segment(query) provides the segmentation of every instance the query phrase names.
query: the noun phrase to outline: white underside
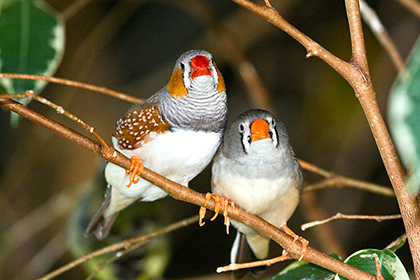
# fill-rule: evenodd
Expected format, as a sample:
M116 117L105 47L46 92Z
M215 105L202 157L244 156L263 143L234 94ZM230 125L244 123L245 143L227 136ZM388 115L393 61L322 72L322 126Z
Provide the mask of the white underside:
M136 150L124 150L116 149L128 157L138 155L143 162L144 166L174 181L183 185L188 186L188 182L201 172L210 162L217 149L220 142L220 135L213 132L176 131L154 135L154 139ZM143 179L127 188L129 182L129 178L124 169L111 163L108 163L105 170L105 176L107 181L112 187L111 203L105 213L105 217L109 216L121 210L137 200L146 201L153 201L164 197L168 194L158 187ZM118 147L115 138L112 138L114 147Z
M213 166L212 188L214 193L220 196L228 198L236 203L236 205L251 214L257 215L274 225L280 227L287 222L293 213L299 201L299 192L296 186L296 179L291 177L280 177L268 179L264 178L250 178L244 174L240 174L232 165L239 164L224 157L220 156ZM268 253L269 238L261 235L256 231L250 227L236 221L232 221L232 225L247 236L248 243L257 258L262 259L266 257ZM236 254L234 245L232 252L232 258Z

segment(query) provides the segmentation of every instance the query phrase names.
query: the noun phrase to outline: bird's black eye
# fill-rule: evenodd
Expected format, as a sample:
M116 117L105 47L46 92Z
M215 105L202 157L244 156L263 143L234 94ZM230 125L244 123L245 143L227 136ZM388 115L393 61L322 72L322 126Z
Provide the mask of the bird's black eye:
M276 126L275 119L271 119L271 123L274 128Z
M239 126L239 132L242 133L245 131L245 127L243 123L242 122Z
M186 70L185 69L185 65L182 63L181 62L179 66L182 71Z

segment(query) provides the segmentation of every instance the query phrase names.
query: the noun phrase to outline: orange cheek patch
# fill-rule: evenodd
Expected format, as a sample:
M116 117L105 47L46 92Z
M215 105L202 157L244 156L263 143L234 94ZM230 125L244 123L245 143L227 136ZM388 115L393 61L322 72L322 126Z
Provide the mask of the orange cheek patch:
M214 64L214 65L217 71L218 77L217 91L220 93L221 92L225 91L226 89L225 83L222 75L215 63Z
M187 89L186 89L183 81L183 77L182 72L180 69L176 69L172 75L172 76L167 86L167 89L169 93L173 96L177 98L181 98L187 95L188 93Z

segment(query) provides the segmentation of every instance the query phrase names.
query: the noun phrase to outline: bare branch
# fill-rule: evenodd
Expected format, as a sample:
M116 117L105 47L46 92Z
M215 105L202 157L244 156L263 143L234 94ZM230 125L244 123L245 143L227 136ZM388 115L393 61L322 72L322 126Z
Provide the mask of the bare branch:
M391 249L391 248L401 244L401 242L406 242L407 238L407 236L405 233L399 237L395 240L393 241L384 248L385 249ZM394 251L395 253L395 250Z
M387 187L378 185L373 183L363 181L340 175L336 175L323 180L317 183L306 185L303 189L303 193L311 192L333 187L340 187L344 186L353 188L368 192L385 196L390 197L395 197L395 194L392 188Z
M306 49L307 53L306 57L318 57L329 65L347 80L350 79L358 78L357 70L351 64L344 61L332 54L312 39L289 23L272 7L268 8L268 7L258 5L248 0L230 0L244 7L265 19L270 23L282 30L297 41Z
M301 159L298 159L300 166L304 169L308 171L313 173L318 174L326 178L326 179L314 184L310 184L305 186L303 190L303 193L320 190L322 189L339 186L345 186L354 188L373 193L391 197L395 197L393 190L387 187L355 179L341 175L335 173L321 168L311 163L309 163Z
M377 272L377 279L380 280L384 280L384 279L381 273L380 266L380 262L378 257L376 253L373 254L373 255L375 262L375 264Z
M269 266L276 263L292 259L286 255L288 254L282 254L281 256L266 260L257 261L248 263L235 264L231 264L227 266L222 267L218 267L216 271L218 273L243 269L261 266Z
M8 73L0 73L0 79L2 78L19 79L32 80L45 81L58 84L61 84L74 87L81 88L102 93L108 95L115 97L119 99L134 103L142 103L143 100L134 97L115 91L102 87L100 87L84 83L77 82L70 80L53 77L37 75L22 74Z
M397 219L401 219L401 215L400 214L392 215L379 216L365 215L347 215L339 213L338 213L333 216L324 220L320 221L317 221L306 223L302 225L301 226L302 231L304 231L309 228L327 223L333 220L342 219L350 219L369 220L376 220L377 222L381 222L385 220Z
M347 12L347 16L349 24L350 35L352 50L352 57L351 61L354 66L359 69L357 76L362 76L364 83L369 84L371 83L368 65L366 57L366 52L363 31L358 0L345 0L345 3ZM354 82L358 82L357 78Z

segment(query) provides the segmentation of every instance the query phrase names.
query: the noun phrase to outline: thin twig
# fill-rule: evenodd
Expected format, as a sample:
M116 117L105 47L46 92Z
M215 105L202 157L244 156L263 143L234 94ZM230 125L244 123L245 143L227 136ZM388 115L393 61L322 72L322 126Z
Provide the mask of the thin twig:
M86 255L65 265L54 271L38 279L41 280L48 280L53 278L83 263L93 258L112 252L117 251L121 249L126 249L143 244L150 240L167 234L178 229L185 227L198 221L198 216L197 215L190 217L174 223L170 225L162 227L150 233L141 235L137 237L125 240L111 245Z
M384 248L385 249L390 249L401 244L401 242L406 242L407 238L407 236L405 233L403 234L395 240L393 241ZM395 253L395 250L394 251Z
M369 220L376 220L377 222L381 222L385 220L397 219L401 219L401 215L400 214L392 215L376 216L368 215L348 215L340 213L338 213L333 216L329 218L319 221L317 221L306 223L302 225L301 226L302 231L304 231L309 228L327 223L333 220L342 219L350 219Z
M24 97L35 100L54 109L57 113L65 116L74 121L80 125L87 131L93 135L96 138L103 148L108 149L109 149L109 146L103 138L95 131L94 127L91 126L73 114L69 112L69 111L45 98L42 97L34 94L35 93L31 90L27 90L25 94L18 94L19 98L24 98ZM18 97L11 94L7 94L9 95L0 95L0 98L14 98Z
M326 170L314 164L308 162L301 159L298 159L299 165L304 169L315 174L317 174L327 178L334 176L335 176L335 173Z
M276 263L288 260L292 260L291 259L287 254L282 254L281 256L266 260L257 261L253 262L237 264L232 264L222 267L218 267L216 271L219 273L236 270L249 268L261 266L269 266Z
M392 188L387 187L368 182L363 181L339 175L335 175L334 177L330 177L326 179L319 181L319 182L307 185L303 189L303 193L311 192L333 187L340 187L344 186L357 189L368 192L389 197L395 197L395 194Z
M315 191L335 186L346 186L381 195L391 197L395 197L395 194L391 188L379 185L372 183L359 180L341 175L324 169L311 163L309 163L301 159L298 159L300 166L304 169L315 174L321 175L326 178L326 179L316 183L305 186L302 193L313 191Z
M376 269L377 271L377 275L376 275L378 280L384 280L383 276L382 276L380 268L381 266L380 267L380 262L377 254L375 252L373 255L375 262Z
M74 87L86 89L92 91L94 91L109 95L122 100L134 103L142 103L143 100L112 90L108 89L104 87L100 87L84 83L82 83L66 79L59 78L46 76L36 75L23 74L7 73L0 73L0 79L3 78L17 79L32 80L45 81L58 84L61 84Z

